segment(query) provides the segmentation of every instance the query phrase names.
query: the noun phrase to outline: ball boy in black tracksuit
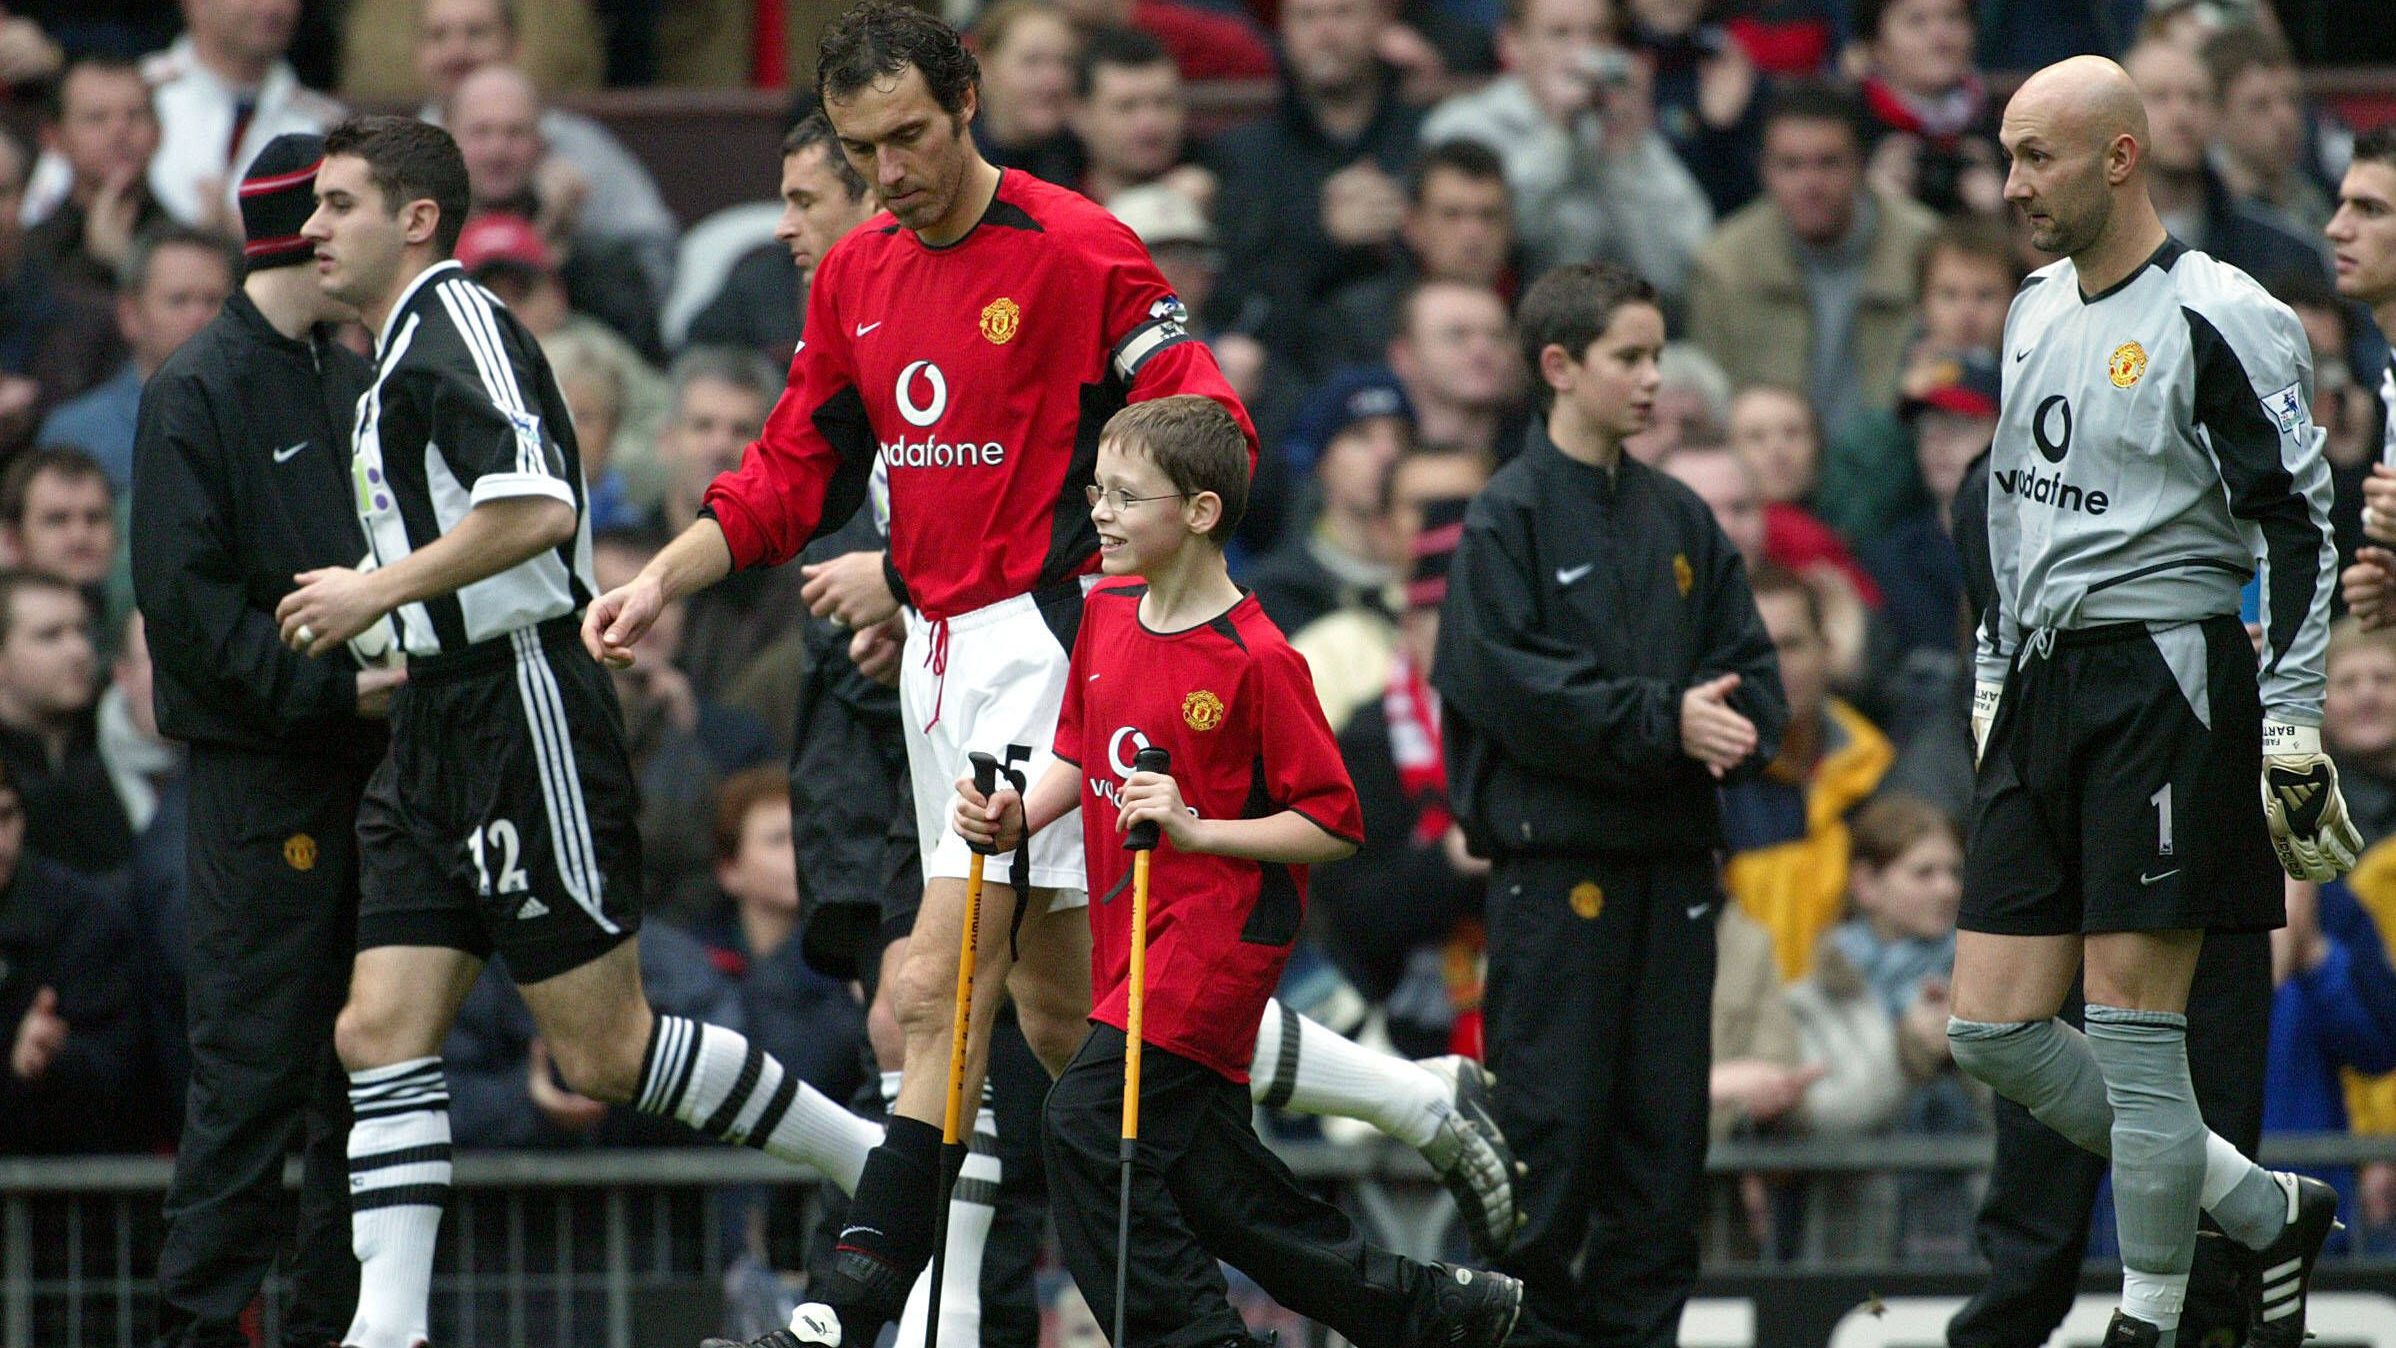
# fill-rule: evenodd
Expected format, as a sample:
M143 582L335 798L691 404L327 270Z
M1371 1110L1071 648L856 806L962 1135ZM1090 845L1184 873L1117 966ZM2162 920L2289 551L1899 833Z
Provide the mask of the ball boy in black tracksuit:
M286 134L261 151L240 188L249 274L218 317L165 363L145 388L138 419L130 532L134 580L153 658L160 730L191 745L188 880L190 1094L159 1264L161 1345L246 1344L238 1323L286 1236L280 1175L295 1132L305 1127L304 1173L285 1343L319 1345L338 1339L350 1318L358 1277L348 1232L346 1079L333 1056L332 1035L354 952L358 891L354 820L366 778L384 751L385 728L360 710L387 700L396 672L361 673L350 659L311 661L282 645L273 613L298 571L355 564L365 551L349 480L352 407L372 379L364 360L332 340L329 323L349 314L319 290L299 228L311 212L320 137Z
M1500 1265L1528 1287L1517 1344L1667 1347L1697 1272L1697 1229L1706 1129L1719 834L1716 783L1771 760L1788 714L1773 651L1738 555L1694 492L1622 454L1621 441L1649 423L1665 327L1650 287L1611 265L1572 265L1549 272L1526 295L1517 318L1546 417L1468 511L1443 608L1434 668L1455 811L1475 851L1490 858L1485 1026L1499 1122L1532 1176L1518 1246Z

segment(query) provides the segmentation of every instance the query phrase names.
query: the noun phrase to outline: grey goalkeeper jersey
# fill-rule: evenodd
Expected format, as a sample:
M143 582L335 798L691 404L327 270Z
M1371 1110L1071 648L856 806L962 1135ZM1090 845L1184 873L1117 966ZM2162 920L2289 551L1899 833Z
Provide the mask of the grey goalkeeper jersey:
M2267 716L2299 724L2319 724L2324 687L2323 661L2337 558L2329 523L2330 477L2309 411L2312 359L2300 321L2242 271L2168 240L2145 265L2103 293L2084 297L2069 259L2034 272L2014 299L2006 323L2001 413L1990 460L1988 530L1997 594L1980 627L1978 677L2001 684L2018 647L2032 632L2124 622L2177 623L2237 613L2244 582L2261 571L2261 693Z

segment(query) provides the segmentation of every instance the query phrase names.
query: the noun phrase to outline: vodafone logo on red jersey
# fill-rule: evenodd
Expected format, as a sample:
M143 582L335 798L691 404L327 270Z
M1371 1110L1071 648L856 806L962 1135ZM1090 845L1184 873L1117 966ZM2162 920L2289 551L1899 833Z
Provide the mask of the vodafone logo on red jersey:
M931 436L918 441L901 438L880 443L880 454L892 468L998 467L1005 462L1006 447L1000 442L949 442ZM949 389L946 377L936 362L918 359L905 366L895 381L894 400L901 417L911 426L929 430L941 420L948 407Z

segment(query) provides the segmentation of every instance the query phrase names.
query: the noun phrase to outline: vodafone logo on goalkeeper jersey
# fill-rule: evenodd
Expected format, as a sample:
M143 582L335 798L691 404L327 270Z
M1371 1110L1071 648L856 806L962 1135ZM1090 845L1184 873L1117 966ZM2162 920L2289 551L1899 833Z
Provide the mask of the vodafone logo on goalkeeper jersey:
M881 457L893 468L927 468L998 467L1005 463L1006 450L1002 442L944 441L932 436L918 441L903 437L880 443ZM948 409L949 382L938 364L920 358L906 365L896 379L894 397L898 411L910 426L927 429L935 427Z

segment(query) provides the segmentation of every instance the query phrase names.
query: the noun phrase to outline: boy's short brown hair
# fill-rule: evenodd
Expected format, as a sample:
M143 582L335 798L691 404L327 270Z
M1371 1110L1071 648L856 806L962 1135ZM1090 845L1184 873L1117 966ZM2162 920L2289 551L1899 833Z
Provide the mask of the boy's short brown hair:
M1227 542L1244 513L1251 466L1247 436L1229 410L1211 397L1184 394L1163 397L1132 404L1112 416L1102 430L1102 441L1112 440L1125 450L1140 450L1158 467L1177 491L1193 497L1202 492L1213 492L1223 504L1220 518L1205 536L1219 546Z

